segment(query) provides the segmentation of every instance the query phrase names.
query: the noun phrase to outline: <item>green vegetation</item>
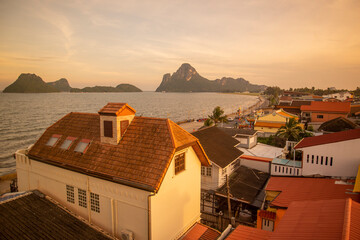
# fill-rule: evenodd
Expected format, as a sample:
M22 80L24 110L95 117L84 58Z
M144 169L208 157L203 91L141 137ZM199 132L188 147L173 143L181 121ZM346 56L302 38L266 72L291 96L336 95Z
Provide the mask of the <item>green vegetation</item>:
M77 88L73 88L72 87L71 92L143 92L140 89L130 84L120 84L117 87L105 86L86 87L81 89Z
M264 90L264 94L268 96L269 103L269 107L270 106L276 105L279 101L279 96L282 95L283 91L279 87L273 86L275 87L267 87L265 91Z
M296 141L300 140L300 135L303 130L295 118L290 118L289 121L286 122L285 126L281 126L276 133L276 136L278 136L287 140L292 141Z
M280 137L271 135L270 137L258 137L257 140L258 142L269 145L282 148L285 147L286 141L285 139Z
M48 82L47 84L54 87L60 91L63 92L68 92L72 89L71 88L67 80L68 79L62 78L58 80L53 82Z
M219 107L221 106L218 106L214 108L212 115L209 115L208 118L204 123L205 126L210 126L214 124L216 125L220 122L228 123L227 117L228 116L224 115L224 110Z

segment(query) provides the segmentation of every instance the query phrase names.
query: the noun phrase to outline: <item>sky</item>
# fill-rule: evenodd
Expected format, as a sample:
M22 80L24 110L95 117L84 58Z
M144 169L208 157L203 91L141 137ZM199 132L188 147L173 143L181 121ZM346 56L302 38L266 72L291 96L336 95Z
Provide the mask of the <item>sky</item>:
M82 88L88 86L115 86L121 83L130 83L145 91L153 91L160 85L164 73L173 73L184 63L190 63L200 75L211 80L224 77L243 78L253 83L284 88L310 87L321 88L333 87L352 90L360 85L360 0L225 0L221 1L203 0L190 1L164 0L116 0L112 1L102 0L47 1L37 0L0 0L0 90L4 88L16 80L21 73L35 73L46 82L56 81L61 78L66 78L72 87Z

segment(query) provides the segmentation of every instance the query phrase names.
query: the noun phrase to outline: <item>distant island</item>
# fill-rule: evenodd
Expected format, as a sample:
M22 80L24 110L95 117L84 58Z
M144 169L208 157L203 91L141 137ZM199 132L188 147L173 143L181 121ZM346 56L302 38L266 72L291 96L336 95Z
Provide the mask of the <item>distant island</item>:
M62 78L56 81L47 83L43 81L41 77L40 77L35 74L26 73L22 73L18 78L18 79L3 90L4 93L42 93L65 92L142 92L142 90L130 84L120 84L115 87L108 86L104 86L86 87L81 89L77 88L72 88L66 79Z
M242 78L237 78L237 79L226 77L219 79L213 80L209 80L205 78L198 74L196 70L189 63L184 63L176 72L171 75L170 73L165 74L160 85L156 90L156 92L222 92L260 92L266 89L266 85L260 85L252 84Z

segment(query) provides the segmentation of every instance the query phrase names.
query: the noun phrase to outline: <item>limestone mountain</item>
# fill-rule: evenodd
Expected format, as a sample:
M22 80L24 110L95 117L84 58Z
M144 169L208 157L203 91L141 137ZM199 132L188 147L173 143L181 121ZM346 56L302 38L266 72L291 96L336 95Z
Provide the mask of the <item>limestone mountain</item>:
M120 84L117 87L105 86L86 87L81 89L77 88L73 88L72 87L71 92L142 92L142 90L138 88L133 85L129 84Z
M213 80L209 80L203 77L188 63L184 63L176 72L171 75L170 73L165 74L162 81L160 85L156 90L156 92L163 92L161 91L170 92L242 92L246 91L253 92L259 92L265 89L267 87L263 85L258 85L252 84L242 78L224 78Z
M22 73L18 78L18 79L3 90L4 93L42 93L59 92L59 90L53 86L49 85L42 80L42 78L34 74L26 73Z
M63 92L69 92L71 89L71 87L68 82L67 79L63 78L62 78L58 80L53 82L48 82L47 84L54 87L60 91Z

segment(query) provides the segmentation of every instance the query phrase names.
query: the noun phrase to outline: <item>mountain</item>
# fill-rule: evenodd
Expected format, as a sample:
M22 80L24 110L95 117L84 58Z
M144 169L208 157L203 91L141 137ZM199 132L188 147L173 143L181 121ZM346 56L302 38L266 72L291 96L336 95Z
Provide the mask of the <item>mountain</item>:
M209 80L199 75L197 71L188 63L184 63L176 72L171 75L170 73L165 74L162 81L160 85L156 90L156 92L163 92L161 91L170 92L242 92L246 91L253 92L259 92L265 90L266 86L264 85L258 85L252 84L242 78L224 78L213 80Z
M105 86L86 87L81 89L77 88L73 88L72 87L71 92L142 92L142 90L130 84L120 84L117 87Z
M68 79L62 78L58 80L53 82L48 82L47 84L54 87L60 91L63 92L68 92L72 89L71 88L67 80Z
M3 92L6 93L42 93L59 92L59 90L53 86L49 85L43 81L40 77L34 74L26 73L22 73L15 82L6 87Z

